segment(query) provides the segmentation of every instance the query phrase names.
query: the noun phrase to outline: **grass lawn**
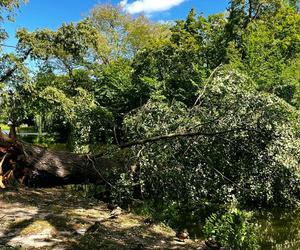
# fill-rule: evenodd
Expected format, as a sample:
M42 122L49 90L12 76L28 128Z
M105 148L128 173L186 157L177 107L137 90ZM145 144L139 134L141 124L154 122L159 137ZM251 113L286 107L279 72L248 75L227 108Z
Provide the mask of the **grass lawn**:
M21 126L17 128L17 132L22 133L30 133L37 132L34 127L29 127L22 125ZM2 130L9 130L9 126L5 124L0 123L0 126Z
M4 130L9 130L9 126L5 124L0 124L1 129Z

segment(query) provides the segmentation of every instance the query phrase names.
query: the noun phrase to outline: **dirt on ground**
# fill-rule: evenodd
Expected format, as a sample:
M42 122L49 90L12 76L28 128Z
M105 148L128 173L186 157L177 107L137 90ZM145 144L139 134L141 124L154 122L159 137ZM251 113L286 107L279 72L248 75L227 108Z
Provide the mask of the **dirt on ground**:
M161 223L146 223L147 219L141 216L134 215L125 211L116 218L110 218L111 212L106 203L96 200L78 195L63 188L41 189L20 189L0 190L0 250L17 249L36 249L75 250L84 249L88 250L113 249L203 249L203 242L198 242L188 239L181 243L175 236L175 231Z

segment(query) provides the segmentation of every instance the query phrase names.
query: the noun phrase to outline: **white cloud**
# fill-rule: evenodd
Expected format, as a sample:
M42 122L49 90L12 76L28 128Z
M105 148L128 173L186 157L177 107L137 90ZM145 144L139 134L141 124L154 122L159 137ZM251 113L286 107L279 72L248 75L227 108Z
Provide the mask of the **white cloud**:
M127 4L127 0L122 0L119 4L123 7L125 7Z
M129 4L127 0L123 0L119 3L123 8L131 14L135 14L143 12L147 13L151 13L165 11L171 9L171 8L179 5L185 1L186 0L135 0L134 2L130 3Z

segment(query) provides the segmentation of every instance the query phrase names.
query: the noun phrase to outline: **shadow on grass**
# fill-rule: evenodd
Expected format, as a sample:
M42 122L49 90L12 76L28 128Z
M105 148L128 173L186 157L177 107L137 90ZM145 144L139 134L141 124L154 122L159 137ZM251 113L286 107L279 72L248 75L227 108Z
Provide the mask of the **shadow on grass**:
M15 238L20 237L25 237L40 233L47 227L48 237L36 239L37 246L33 245L31 249L52 249L58 246L62 249L75 250L80 249L85 250L106 249L201 249L201 247L194 242L181 243L174 240L174 232L165 226L156 224L152 225L145 225L142 217L137 216L130 214L125 214L116 219L108 219L110 213L105 204L101 202L73 195L69 192L62 188L51 189L31 189L5 190L0 193L0 214L14 220L4 225L0 239L0 246L8 247ZM95 228L85 233L86 229L93 227Z

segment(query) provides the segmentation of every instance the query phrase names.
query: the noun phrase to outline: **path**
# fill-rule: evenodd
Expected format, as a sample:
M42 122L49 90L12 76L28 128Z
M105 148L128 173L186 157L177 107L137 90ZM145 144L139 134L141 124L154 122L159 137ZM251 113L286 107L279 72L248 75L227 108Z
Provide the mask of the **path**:
M201 242L199 243L189 240L183 243L176 240L174 236L176 232L162 224L146 225L144 222L145 218L128 213L124 213L116 219L109 219L110 211L103 202L78 196L64 188L50 189L30 189L8 190L0 191L0 250L13 249L9 246L19 247L22 249L35 249L44 250L48 249L61 250L75 250L84 249L88 250L99 249L202 249ZM90 233L86 233L87 229L91 227L97 221L97 231Z

